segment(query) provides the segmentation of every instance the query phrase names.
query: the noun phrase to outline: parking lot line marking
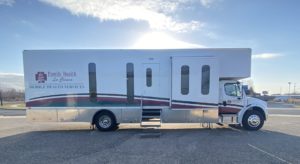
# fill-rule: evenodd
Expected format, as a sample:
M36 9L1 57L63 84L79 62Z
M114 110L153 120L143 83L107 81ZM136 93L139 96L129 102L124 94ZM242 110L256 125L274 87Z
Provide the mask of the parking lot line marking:
M3 119L8 118L26 118L26 116L6 116L0 115L0 119L5 118Z
M276 107L278 108L275 107L273 108L266 108L269 110L281 110L279 111L286 110L299 110L299 108L280 108Z
M271 132L264 130L260 130L261 132L271 134Z
M267 116L272 117L300 117L300 115L295 115L281 114L270 114Z
M229 126L228 125L229 129L230 129L234 131L238 131L238 132L242 133L243 131Z
M254 149L259 151L270 156L279 160L285 163L291 164L291 163L275 155L261 149L253 145L249 144L247 145Z

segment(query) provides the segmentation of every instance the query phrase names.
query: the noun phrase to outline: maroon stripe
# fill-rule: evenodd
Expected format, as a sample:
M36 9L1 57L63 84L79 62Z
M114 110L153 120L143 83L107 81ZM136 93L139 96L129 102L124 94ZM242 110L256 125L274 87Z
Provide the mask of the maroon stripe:
M210 108L212 107L202 106L196 106L190 105L176 104L172 104L171 108L172 106L172 108L181 109L187 109L187 108L191 109L200 108Z
M146 106L169 106L169 102L162 101L156 100L143 100L143 105Z
M76 103L76 102L89 100L89 98L87 97L63 97L61 98L52 98L40 100L30 101L31 102L26 102L26 106L28 107L33 106L38 106L54 103L65 103L63 102L72 103Z
M52 98L39 100L29 101L31 102L26 102L26 106L28 107L35 106L42 106L53 103L73 103L85 101L87 102L91 100L90 99L89 97L63 97L61 98ZM104 101L116 103L127 103L127 98L109 97L98 97L97 100L98 102ZM156 100L143 100L143 105L152 106L168 106L169 104L169 102L162 101ZM141 103L141 99L135 99L134 102L135 104L139 104Z
M127 99L123 98L109 97L99 97L98 96L97 101L106 101L115 102L126 103L127 101ZM87 97L88 101L89 101L89 99L91 98ZM134 101L137 103L139 102Z
M49 106L53 103L66 103L75 104L79 102L89 102L91 98L87 97L61 97L59 98L51 98L39 100L29 101L31 102L26 102L26 106L28 107L35 106L44 106L49 105ZM119 103L127 103L127 98L113 97L97 97L97 101L101 102L102 101L106 102ZM143 100L143 105L146 106L169 106L169 102L158 100ZM211 107L203 106L197 106L185 104L172 104L171 108L182 109L186 109L205 108L209 108ZM139 98L135 98L134 102L135 104L139 104L141 103L141 99Z
M241 109L240 108L226 107L219 107L219 114L237 114Z

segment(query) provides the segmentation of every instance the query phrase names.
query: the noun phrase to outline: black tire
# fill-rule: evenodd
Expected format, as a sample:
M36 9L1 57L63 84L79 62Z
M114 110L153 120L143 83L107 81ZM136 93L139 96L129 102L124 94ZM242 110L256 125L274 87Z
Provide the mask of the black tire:
M261 129L264 124L264 118L262 113L258 111L252 110L248 110L244 115L242 122L243 127L247 130L254 131Z
M94 123L99 131L110 131L115 130L117 129L117 125L116 120L113 114L109 112L105 111L103 112L101 112L96 115L94 119Z

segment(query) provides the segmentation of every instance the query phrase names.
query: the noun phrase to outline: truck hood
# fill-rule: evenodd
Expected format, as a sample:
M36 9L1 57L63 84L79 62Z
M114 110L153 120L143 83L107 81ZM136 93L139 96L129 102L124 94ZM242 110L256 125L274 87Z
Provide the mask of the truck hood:
M259 106L263 108L264 109L268 108L267 107L267 103L265 101L255 98L251 97L247 97L247 105L255 106Z

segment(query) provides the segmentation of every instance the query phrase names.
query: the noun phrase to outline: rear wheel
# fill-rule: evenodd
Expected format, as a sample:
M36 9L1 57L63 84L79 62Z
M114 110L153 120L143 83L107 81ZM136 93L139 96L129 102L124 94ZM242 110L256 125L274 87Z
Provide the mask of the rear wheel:
M115 130L117 129L117 125L116 120L113 114L109 112L100 112L102 113L98 113L95 117L94 123L96 126L98 130L103 131L108 131Z
M264 119L262 113L258 111L252 110L247 110L245 114L242 121L243 126L246 130L250 130L255 131L253 130L258 130L262 127L264 123Z

